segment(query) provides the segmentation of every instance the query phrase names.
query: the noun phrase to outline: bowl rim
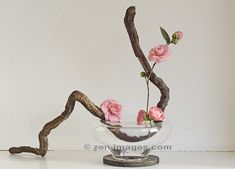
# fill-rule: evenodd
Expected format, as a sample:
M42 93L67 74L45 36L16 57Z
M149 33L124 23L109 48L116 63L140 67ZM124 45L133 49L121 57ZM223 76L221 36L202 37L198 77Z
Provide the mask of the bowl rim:
M169 123L165 121L154 122L150 123L149 122L141 124L142 125L137 124L136 122L130 121L113 122L102 120L100 120L102 126L103 124L106 127L115 129L119 128L128 129L147 129L145 128L149 129L154 128L158 127L156 128L162 127L165 123Z

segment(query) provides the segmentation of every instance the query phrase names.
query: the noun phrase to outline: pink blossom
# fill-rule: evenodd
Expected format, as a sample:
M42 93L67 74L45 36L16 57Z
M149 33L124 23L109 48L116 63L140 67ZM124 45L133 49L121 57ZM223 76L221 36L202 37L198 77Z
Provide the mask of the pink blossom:
M161 109L156 106L152 107L151 107L148 113L148 114L150 118L151 119L155 121L163 121L163 120L165 117L164 113Z
M148 57L149 61L153 61L159 63L165 61L169 58L170 54L171 53L169 48L168 45L158 45L156 46L149 51L149 53Z
M119 122L121 117L122 106L116 101L112 99L108 99L104 101L103 101L101 105L100 106L100 107L104 113L105 117L105 120L108 121L115 122Z
M144 110L140 110L138 113L137 119L137 123L138 125L142 125L144 121L145 111Z

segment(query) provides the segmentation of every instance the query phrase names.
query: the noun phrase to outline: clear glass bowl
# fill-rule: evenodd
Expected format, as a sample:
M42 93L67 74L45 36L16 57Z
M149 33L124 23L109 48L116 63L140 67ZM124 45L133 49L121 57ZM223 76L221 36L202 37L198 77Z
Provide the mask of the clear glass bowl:
M171 126L168 121L154 123L150 124L151 123L146 123L142 125L138 125L132 122L114 123L106 122L101 120L101 124L94 128L94 135L97 141L98 141L104 145L106 149L110 150L114 159L121 160L139 160L147 158L151 150L154 150L168 138L171 132Z

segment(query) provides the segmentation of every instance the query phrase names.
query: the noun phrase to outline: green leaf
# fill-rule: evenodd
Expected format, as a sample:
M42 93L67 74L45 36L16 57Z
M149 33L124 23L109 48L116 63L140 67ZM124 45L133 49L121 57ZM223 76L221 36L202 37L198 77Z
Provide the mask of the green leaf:
M170 43L170 41L171 41L169 36L165 29L164 29L160 26L161 33L166 42L166 43Z

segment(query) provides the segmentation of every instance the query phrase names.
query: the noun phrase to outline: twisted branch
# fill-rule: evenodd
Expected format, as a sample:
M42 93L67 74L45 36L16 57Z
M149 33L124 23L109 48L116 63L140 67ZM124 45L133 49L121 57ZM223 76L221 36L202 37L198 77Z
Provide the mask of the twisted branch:
M48 138L47 138L50 133L52 129L54 129L58 126L69 117L73 110L76 101L80 102L91 114L97 117L103 121L105 120L104 114L102 110L93 103L86 95L79 91L73 91L70 95L66 104L65 109L60 115L51 121L45 124L43 128L40 132L38 136L39 140L39 148L35 148L28 146L14 147L10 147L9 152L13 154L19 153L26 152L32 153L38 155L45 156L48 150ZM161 93L161 97L158 103L158 107L164 110L167 105L169 98L169 90L165 83L151 71L151 68L147 60L140 47L138 35L134 23L135 7L129 7L126 12L124 20L126 28L128 32L129 37L131 41L132 47L136 56L139 60L143 68L148 76L150 75L150 80L154 85L158 87ZM120 130L121 126L119 128L115 128L110 127L109 129L116 137L125 141L134 142L145 140L154 135L155 133L148 134L143 136L135 137L137 136L130 136ZM162 127L160 125L156 127Z
M22 152L32 153L38 155L45 156L48 150L48 136L52 130L56 128L58 126L69 117L73 110L76 102L77 101L83 105L91 114L99 118L103 122L107 125L109 123L105 123L105 119L103 111L98 107L83 93L79 91L75 91L70 94L70 95L66 104L65 109L59 116L44 125L43 129L40 132L38 136L39 140L39 148L30 147L30 146L11 147L8 151L12 154L24 153ZM120 128L109 128L109 129L116 137L125 141L134 142L141 141L153 136L153 133L143 136L138 137L134 136L130 136L126 133L121 131L121 125Z
M157 105L160 108L164 111L168 103L169 99L169 89L161 78L157 77L155 73L151 71L151 67L145 56L140 47L138 35L137 31L134 24L135 11L135 7L133 6L132 6L127 9L126 14L124 20L125 25L130 39L133 50L135 54L142 66L147 75L147 77L150 75L150 81L160 90L161 96L160 100Z
M32 153L38 155L45 156L48 150L48 140L47 136L50 134L51 130L56 128L58 126L69 117L73 110L76 101L80 102L90 113L99 118L103 120L105 120L104 114L102 110L93 103L86 95L79 91L75 91L71 93L66 104L65 109L60 115L51 121L45 124L43 128L40 132L38 136L39 140L39 148L35 148L28 146L15 147L11 147L9 150L10 153L14 154L18 153L27 152Z

